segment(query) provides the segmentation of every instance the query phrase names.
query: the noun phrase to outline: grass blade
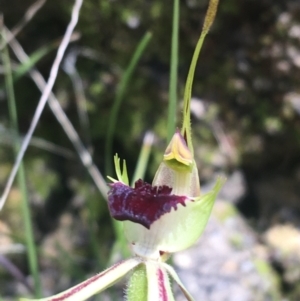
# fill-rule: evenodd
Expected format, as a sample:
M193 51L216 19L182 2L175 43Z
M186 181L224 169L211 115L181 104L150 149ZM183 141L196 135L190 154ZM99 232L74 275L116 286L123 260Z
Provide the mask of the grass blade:
M17 176L18 178L18 184L20 188L22 196L22 215L24 223L25 237L26 239L27 253L30 271L34 279L34 288L36 297L41 297L41 285L39 276L38 265L37 253L34 240L33 229L31 219L31 214L29 205L27 189L26 185L25 172L24 167L21 161ZM2 54L2 60L4 65L5 71L5 82L7 94L9 109L10 121L14 130L14 148L16 157L20 148L18 129L18 122L14 91L12 74L9 55L7 47L4 47ZM2 31L2 40L6 41L5 40L4 31Z
M137 64L138 63L152 36L151 32L147 32L143 37L136 49L126 70L125 71L118 88L115 99L111 114L109 120L108 129L106 138L105 149L105 159L106 164L105 169L108 175L113 175L112 161L113 157L112 152L112 144L117 120L120 107L130 80L135 69ZM113 226L116 237L116 241L114 245L111 258L114 254L120 249L124 258L128 257L129 253L126 240L123 233L123 226L121 222L113 220Z
M171 51L170 72L169 95L168 113L167 130L167 138L169 142L175 132L176 126L176 118L177 96L177 92L178 70L178 44L179 36L178 38L179 26L179 16L180 12L179 5L179 0L174 0L173 9L173 17L172 34Z
M13 83L22 77L32 68L44 57L53 50L59 46L59 41L55 41L50 44L42 47L32 53L26 62L23 63L18 66L17 67L14 71L12 75L13 79ZM0 89L2 89L3 88L1 84Z
M57 120L73 145L81 161L84 166L88 171L96 186L105 199L107 194L108 189L107 184L99 170L93 161L91 154L88 150L84 145L75 128L64 111L59 102L56 96L51 92L48 100L48 104L54 116ZM19 60L22 63L29 59L28 55L25 52L17 40L13 38L9 43L14 53ZM41 92L43 93L46 87L46 82L44 78L39 71L35 67L34 69L29 70L29 74L32 79ZM9 34L11 33L8 30L5 31Z
M76 25L78 21L79 14L83 1L84 0L75 0L75 2L72 11L72 17L62 41L58 49L56 57L51 68L49 79L45 88L42 94L35 112L34 116L19 152L15 161L15 163L5 186L4 191L0 199L0 211L4 205L14 180L30 141L48 99L56 79L59 67L67 47L68 46L73 32Z
M16 37L22 30L32 19L36 14L43 6L46 2L46 0L38 0L30 6L27 10L24 16L18 24L13 28L12 33L12 37ZM0 45L0 50L2 50L5 46L5 44L8 44L10 40L10 38L8 38L1 44Z
M106 138L105 149L105 161L106 163L105 170L108 175L112 175L113 171L112 164L113 157L112 150L112 144L117 120L120 107L126 91L128 85L136 66L140 59L146 47L150 41L152 34L148 31L143 37L136 49L126 70L125 71L118 88L115 99L111 114L109 120L108 129Z
M139 156L134 174L132 178L131 186L139 179L144 179L145 172L148 165L149 158L154 138L154 136L152 132L147 132L144 137L143 143Z

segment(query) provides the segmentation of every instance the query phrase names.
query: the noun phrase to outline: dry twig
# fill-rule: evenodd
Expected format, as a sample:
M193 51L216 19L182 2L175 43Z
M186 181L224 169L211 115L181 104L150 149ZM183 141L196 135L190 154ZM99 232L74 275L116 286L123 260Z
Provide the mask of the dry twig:
M58 100L52 91L49 96L48 103L54 115L57 119L60 124L76 150L83 164L87 169L94 182L101 193L106 199L107 189L108 191L107 185L103 177L100 172L96 166L93 162L91 155L82 142L79 136L71 122L63 110ZM20 61L22 63L26 62L29 58L15 38L9 43L16 56ZM39 89L42 91L45 89L46 83L43 77L34 67L29 73L31 77Z
M17 157L14 165L9 177L3 193L0 200L0 211L4 205L7 198L16 175L20 164L26 151L34 131L36 127L50 94L57 76L58 70L66 49L69 44L70 39L74 29L78 21L79 12L82 5L83 0L75 0L75 3L73 7L71 20L67 28L66 32L60 45L58 49L57 54L51 69L49 78L44 90L43 91L30 126Z
M46 0L38 0L29 7L24 16L21 20L12 30L12 34L11 38L9 38L0 45L0 50L2 50L5 46L5 45L9 43L10 39L11 39L17 36L20 31L25 27L34 16L42 7L46 2Z

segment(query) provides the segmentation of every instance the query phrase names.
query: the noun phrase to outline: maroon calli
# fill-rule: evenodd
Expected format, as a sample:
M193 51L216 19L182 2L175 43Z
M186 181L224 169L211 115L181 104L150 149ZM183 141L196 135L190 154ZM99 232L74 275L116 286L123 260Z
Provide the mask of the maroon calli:
M178 204L185 206L185 201L189 199L185 196L179 196L171 194L172 189L167 186L159 186L157 187L145 182L141 180L135 181L135 187L133 188L124 184L121 182L110 183L111 189L108 194L108 204L111 216L117 220L122 221L128 220L142 225L148 229L150 229L151 224L157 220L163 215L171 211L172 208L176 210Z

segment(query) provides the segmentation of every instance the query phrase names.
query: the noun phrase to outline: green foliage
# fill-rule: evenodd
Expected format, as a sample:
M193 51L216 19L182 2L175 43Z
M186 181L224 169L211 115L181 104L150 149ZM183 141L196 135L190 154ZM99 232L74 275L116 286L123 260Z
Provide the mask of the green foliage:
M221 141L227 141L236 154L237 160L226 159L222 167L231 169L240 166L251 175L279 172L289 174L290 170L297 167L300 149L300 135L299 116L293 104L293 93L297 100L300 84L299 69L290 54L290 49L295 49L298 40L289 34L292 27L297 24L298 12L290 2L267 4L258 0L251 3L232 0L221 2L218 19L201 52L202 59L197 67L192 95L202 100L206 110L204 115L193 114L195 159L197 164L201 163L199 171L202 179L210 180L219 164ZM112 143L112 153L117 152L127 159L128 175L133 174L140 149L143 133L150 129L154 131L156 137L145 179L152 178L161 159L161 153L165 146L168 92L172 11L173 2L156 0L145 2L132 0L128 1L85 1L77 30L80 34L80 40L70 45L70 51L79 50L76 67L83 81L87 98L93 156L101 171L107 163L103 145L107 135L108 119L123 72L143 35L148 29L153 33L152 41L143 55L126 90L126 108L118 116L116 131ZM86 273L97 272L92 255L89 233L91 224L95 228L99 243L98 255L106 259L115 240L104 201L87 178L80 164L75 159L67 159L39 148L30 147L27 156L30 165L27 170L30 201L33 205L32 223L43 253L46 247L45 241L56 234L56 228L65 233L65 225L60 222L66 211L72 213L72 221L81 228L73 227L71 248L67 251L75 253L73 266L78 266ZM12 54L12 70L24 74L14 83L21 134L25 133L40 94L25 73L34 65L47 77L53 56L46 51L36 56L39 51L46 48L62 35L69 19L70 3L62 1L47 1L45 6L17 37L31 58L30 63L20 66ZM179 25L180 55L177 87L178 95L183 95L185 79L193 50L197 41L207 1L179 1L181 21ZM46 108L36 133L37 136L71 150L71 145L50 111ZM78 129L79 125L74 104L74 91L67 76L61 72L54 89L67 114ZM3 1L2 10L6 24L11 28L16 24L32 1ZM12 149L0 136L0 179L2 187L13 160ZM43 271L50 271L54 266L65 282L75 281L63 266L61 256L57 254L43 261ZM20 223L19 202L4 211L0 221L16 220ZM6 102L0 101L0 125L10 133ZM88 198L93 212L93 223L89 223L86 205ZM7 273L1 280L0 286L5 287L13 282ZM16 186L10 197L11 203L18 201L19 190ZM224 140L220 141L215 128L216 124L224 130ZM128 25L132 16L137 18L138 25L135 29ZM280 22L282 14L289 16L289 24ZM183 111L179 97L177 112ZM42 159L46 169L37 168ZM18 257L18 265L25 266L22 258ZM17 231L11 237L19 237Z
M36 297L40 297L42 293L40 277L39 272L37 254L37 250L34 239L33 228L31 220L31 211L29 203L28 195L28 191L26 183L26 179L25 170L22 163L17 174L18 180L18 185L22 195L22 215L25 233L26 244L27 250L27 255L30 271L34 279L34 291ZM18 118L14 90L12 73L10 60L9 53L7 47L4 47L1 54L5 72L5 83L8 102L9 110L9 114L11 125L14 131L14 152L16 157L20 148L19 134L18 123ZM0 41L5 43L6 39L4 31L0 31L1 37Z
M120 83L117 89L116 95L109 119L105 146L106 168L106 173L111 174L113 169L111 168L110 159L112 156L112 145L113 139L117 125L118 118L121 104L125 96L126 89L128 89L128 86L134 71L145 49L151 38L151 33L147 32L142 39L138 45L134 53L128 66L123 75Z

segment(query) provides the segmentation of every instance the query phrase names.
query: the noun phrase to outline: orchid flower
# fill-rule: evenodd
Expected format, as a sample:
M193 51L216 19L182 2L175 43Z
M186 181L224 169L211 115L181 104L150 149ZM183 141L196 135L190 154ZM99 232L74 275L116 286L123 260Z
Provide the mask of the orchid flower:
M181 131L177 130L174 134L164 154L163 159L156 173L152 185L141 180L135 182L134 187L130 187L127 172L125 160L121 169L120 160L117 154L114 159L117 179L108 178L112 181L108 195L108 204L111 216L115 219L123 222L125 235L135 256L118 263L104 271L73 287L66 291L51 297L34 300L39 301L82 301L106 289L131 271L131 274L126 291L126 297L128 301L175 301L169 280L170 276L180 287L187 300L194 300L182 283L175 271L166 261L172 253L183 250L193 245L201 235L208 221L216 197L225 180L220 177L211 191L203 195L201 193L197 167L194 157L191 134L190 111L191 90L196 63L202 44L215 16L218 0L210 0L209 6L204 23L203 29L193 57L187 80L184 98L183 123ZM29 299L20 299L24 301Z

